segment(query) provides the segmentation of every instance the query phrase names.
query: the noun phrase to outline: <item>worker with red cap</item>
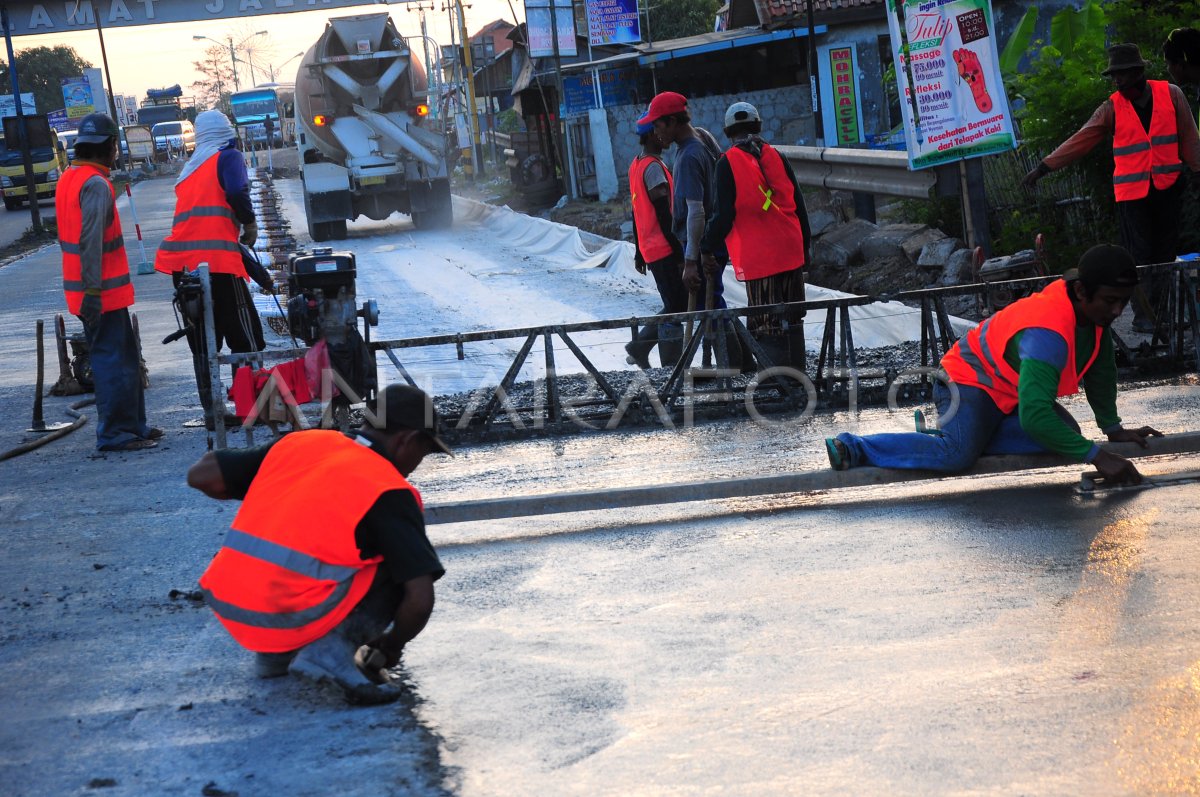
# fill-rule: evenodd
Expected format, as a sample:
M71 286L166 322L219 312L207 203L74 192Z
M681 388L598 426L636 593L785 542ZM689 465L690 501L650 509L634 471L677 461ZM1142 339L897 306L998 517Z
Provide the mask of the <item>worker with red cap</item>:
M714 264L707 272L701 271L701 244L707 220L714 208L713 177L716 163L722 153L719 144L707 130L692 125L687 100L681 93L668 91L659 93L652 99L648 111L637 123L650 126L665 148L674 144L676 151L672 172L674 180L673 213L673 232L684 248L683 282L694 295L711 297L711 305L704 309L726 308L723 292L722 273L729 256L723 251L717 252ZM738 357L739 347L733 345L730 358Z

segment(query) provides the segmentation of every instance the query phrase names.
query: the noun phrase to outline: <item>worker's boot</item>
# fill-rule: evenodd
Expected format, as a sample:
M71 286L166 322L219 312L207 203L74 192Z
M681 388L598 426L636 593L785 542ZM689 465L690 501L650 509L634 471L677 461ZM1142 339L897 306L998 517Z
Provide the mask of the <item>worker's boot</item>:
M786 340L782 335L756 335L756 341L768 359L769 363L764 362L760 363L760 370L769 367L790 366L790 355Z
M258 678L269 679L288 675L290 665L296 656L298 651L290 651L281 653L268 653L256 652L255 657L255 674Z
M374 682L364 674L356 664L355 658L360 644L349 638L340 626L329 633L300 650L288 668L290 674L305 678L317 683L333 683L341 689L346 700L353 705L375 705L393 702L401 696L402 692L398 685L390 683L380 684Z
M659 334L658 351L661 364L663 368L673 368L683 354L683 331L681 325L675 324L664 324L659 326Z
M649 356L654 347L658 344L659 328L658 324L649 324L640 330L633 341L624 345L627 353L627 363L636 365L643 370L647 370L651 368Z

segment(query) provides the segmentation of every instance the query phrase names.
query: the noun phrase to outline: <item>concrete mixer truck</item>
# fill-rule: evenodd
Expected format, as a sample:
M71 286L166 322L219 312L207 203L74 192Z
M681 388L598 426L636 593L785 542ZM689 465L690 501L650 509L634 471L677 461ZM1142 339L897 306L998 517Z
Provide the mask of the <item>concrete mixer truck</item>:
M295 113L308 229L313 241L346 238L346 222L362 215L380 221L396 211L410 215L418 229L448 226L452 221L446 135L427 124L426 74L420 60L400 35L386 12L331 18L321 38L304 54L295 83Z

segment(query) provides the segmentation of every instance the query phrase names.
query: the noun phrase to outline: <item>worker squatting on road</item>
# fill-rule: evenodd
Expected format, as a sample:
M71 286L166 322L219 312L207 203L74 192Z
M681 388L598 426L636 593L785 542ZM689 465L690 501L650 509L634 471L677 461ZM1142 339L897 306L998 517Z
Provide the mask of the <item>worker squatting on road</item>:
M63 174L57 187L55 202L59 243L62 253L64 294L69 311L81 319L89 348L97 413L97 448L106 451L153 448L163 432L147 425L139 350L128 309L135 299L110 172L117 159L119 129L110 117L101 113L86 115L80 122L74 163Z
M389 703L401 694L386 670L397 665L405 645L423 630L434 605L434 583L445 572L425 532L421 496L407 479L428 453L451 451L437 435L437 415L426 393L406 385L392 385L381 392L360 432L348 436L333 430L300 430L262 447L208 452L188 471L188 484L213 498L244 500L223 545L200 580L204 598L236 641L256 653L256 675L267 678L290 674L338 685L351 704Z
M631 198L636 270L643 275L650 269L663 304L660 314L687 312L687 291L682 282L683 248L672 229L673 180L661 157L663 147L650 124L638 124L636 130L642 150L631 162L628 173ZM650 367L649 355L657 344L662 367L673 367L682 353L682 325L676 321L646 325L637 334L635 340L625 346L630 361L645 369Z
M214 427L214 406L223 411L223 399L212 396L202 312L195 291L180 290L186 274L202 263L208 263L211 279L215 342L218 351L225 341L234 353L261 351L265 346L261 323L247 286L248 275L239 243L252 247L257 237L257 227L249 193L249 181L243 157L237 146L237 133L224 114L214 109L200 113L195 122L196 148L176 181L176 205L172 230L156 251L155 270L171 275L176 288L176 303L185 319L188 342L192 352L198 392L209 431ZM240 420L233 415L224 420L228 425L240 425Z
M723 130L732 144L716 163L714 185L714 209L701 244L705 273L719 273L715 252L727 250L736 277L746 285L748 307L805 301L804 265L808 262L810 228L803 196L789 163L760 136L762 124L758 110L748 102L734 102L726 111ZM803 371L806 364L803 323L804 311L791 311L782 317L768 314L747 316L747 327L776 365L786 365Z
M1137 284L1138 274L1132 256L1120 246L1096 245L1083 254L1077 267L1039 292L1007 306L960 338L940 362L947 379L933 385L941 431L857 436L846 432L825 440L830 464L836 471L863 465L954 472L968 468L982 454L1024 454L1048 451L1093 464L1106 479L1119 483L1140 483L1141 475L1129 460L1106 451L1080 434L1078 423L1054 399L1077 392L1081 382L1097 423L1110 441L1134 442L1146 448L1146 437L1162 435L1152 427L1124 429L1116 408L1117 374L1110 324L1122 314Z
M1030 189L1045 175L1078 161L1111 135L1114 160L1113 184L1121 242L1138 264L1173 262L1178 254L1180 207L1185 181L1180 179L1186 165L1194 172L1200 171L1200 145L1195 118L1181 89L1165 81L1145 79L1145 63L1136 44L1117 44L1108 49L1109 65L1101 73L1109 77L1117 90L1096 109L1087 123L1040 162L1022 181ZM1151 279L1146 301L1134 301L1134 328L1140 332L1152 332L1167 292L1166 278Z

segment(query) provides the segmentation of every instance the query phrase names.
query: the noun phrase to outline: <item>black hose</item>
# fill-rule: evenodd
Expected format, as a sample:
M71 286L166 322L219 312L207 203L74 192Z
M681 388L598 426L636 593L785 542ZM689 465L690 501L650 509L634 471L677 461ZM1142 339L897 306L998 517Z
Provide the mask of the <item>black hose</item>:
M79 400L68 407L66 412L75 419L71 425L51 432L39 438L11 449L0 454L0 461L7 460L36 449L52 441L63 437L81 427L87 422L87 416L82 414L78 410L95 402L95 397Z

